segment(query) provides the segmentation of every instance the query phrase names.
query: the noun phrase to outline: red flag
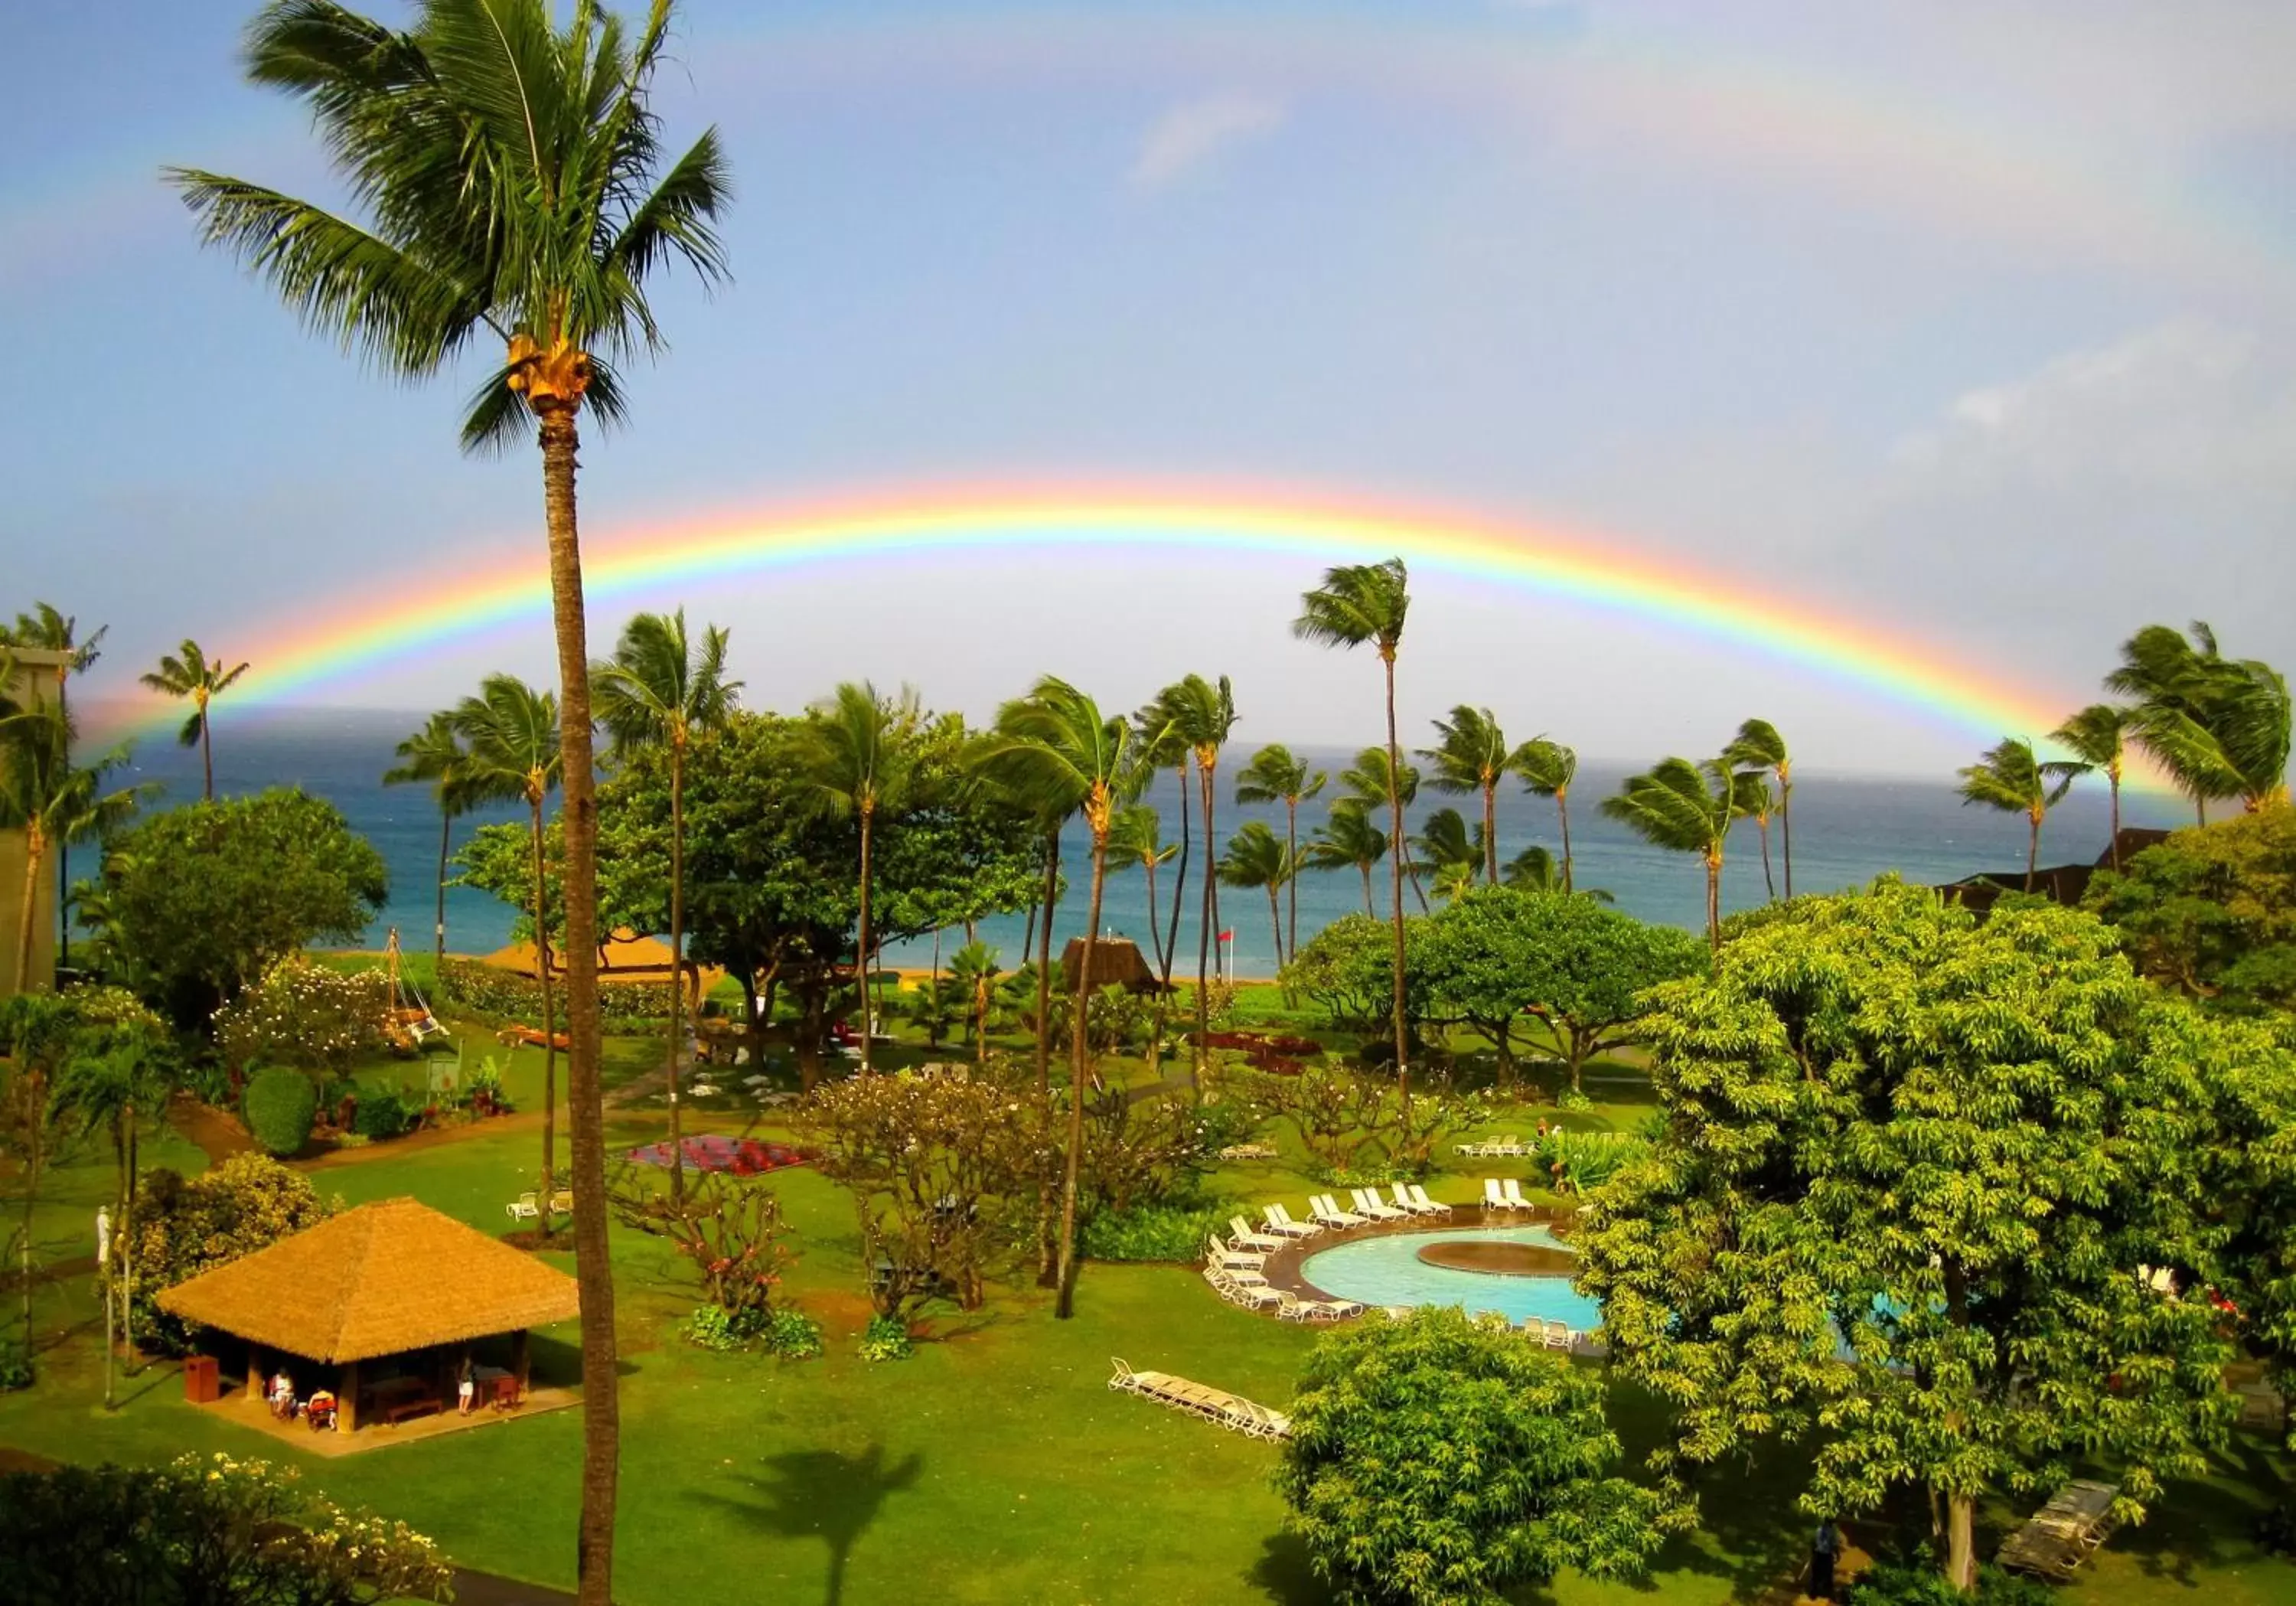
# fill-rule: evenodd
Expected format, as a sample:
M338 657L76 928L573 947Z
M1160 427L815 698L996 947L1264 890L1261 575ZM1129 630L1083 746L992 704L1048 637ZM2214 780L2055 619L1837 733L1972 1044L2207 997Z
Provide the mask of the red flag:
M1234 933L1232 929L1220 931L1218 935L1218 940L1222 943L1229 943L1234 939Z

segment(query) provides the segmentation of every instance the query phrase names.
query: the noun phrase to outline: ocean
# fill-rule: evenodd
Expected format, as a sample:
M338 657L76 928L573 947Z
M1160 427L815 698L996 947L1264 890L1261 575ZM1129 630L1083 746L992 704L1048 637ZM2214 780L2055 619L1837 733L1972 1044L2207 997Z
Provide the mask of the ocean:
M377 949L395 926L409 950L428 950L431 941L439 820L425 787L383 787L396 742L422 726L423 714L360 710L278 710L234 718L226 705L216 725L217 790L228 795L291 785L328 799L380 850L390 870L390 899L364 939ZM1797 765L1793 819L1795 884L1802 893L1856 886L1892 870L1913 881L1939 885L1985 869L2021 871L2027 836L2023 818L1961 805L1950 776L1902 778L1839 773L1807 762ZM1698 859L1651 848L1599 813L1599 803L1636 765L1584 761L1570 802L1575 882L1611 892L1619 909L1645 920L1702 927L1704 882ZM2093 861L2107 844L2110 808L2102 781L2084 780L2050 816L2043 835L2042 862ZM1273 975L1275 951L1265 893L1221 888L1219 925L1234 932L1230 963L1239 977ZM482 954L507 943L515 912L492 897L466 888L447 891L449 949ZM132 777L163 787L157 808L200 795L200 756L163 736L142 740L132 754ZM1502 861L1532 842L1560 853L1554 806L1514 789L1501 792L1497 811ZM1364 904L1360 876L1350 871L1304 876L1298 887L1301 937ZM1726 910L1752 907L1767 897L1757 831L1748 820L1732 835L1722 884ZM1134 868L1111 874L1104 898L1103 932L1147 943L1144 877ZM1057 943L1082 934L1089 868L1079 827L1064 838L1070 890L1054 928ZM1234 752L1221 778L1216 827L1222 840L1246 819L1261 819L1282 834L1283 810L1233 803L1233 774L1250 756ZM2179 799L2134 791L2123 795L2124 824L2178 826L2191 819ZM1193 973L1203 838L1198 819L1177 972ZM1024 921L1018 916L984 922L980 938L1017 964ZM1177 841L1177 790L1168 772L1145 798L1164 814L1167 841ZM456 843L490 819L523 821L523 809L508 806L457 821ZM1423 795L1415 819L1448 803L1473 820L1480 800ZM890 950L890 963L926 965L933 949L930 937ZM1351 757L1341 750L1300 748L1301 755L1336 773ZM1301 808L1301 837L1324 816L1321 799ZM1782 874L1780 828L1772 822L1773 866ZM1388 894L1383 867L1374 881L1382 910ZM1168 911L1169 876L1160 870L1159 893ZM952 932L943 941L944 954L964 939Z

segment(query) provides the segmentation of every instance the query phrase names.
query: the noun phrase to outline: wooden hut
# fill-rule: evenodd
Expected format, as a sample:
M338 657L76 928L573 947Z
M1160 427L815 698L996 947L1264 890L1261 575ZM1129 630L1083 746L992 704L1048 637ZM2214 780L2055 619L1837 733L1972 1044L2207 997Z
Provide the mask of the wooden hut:
M2068 907L2079 907L2095 873L2112 867L2116 848L2123 867L2138 853L2168 839L2170 833L2158 828L2126 827L2094 863L2038 867L2034 873L2032 893ZM1988 913L2001 896L2025 891L2025 877L2022 869L1978 874L1937 889L1947 902L1958 904L1981 915Z
M1125 937L1103 936L1094 943L1091 984L1095 990L1106 985L1118 985L1135 992L1153 992L1160 985L1154 970L1135 943ZM1071 986L1084 962L1085 943L1081 938L1072 938L1065 944L1060 963L1066 985Z
M365 1412L389 1418L448 1407L458 1365L474 1341L507 1336L515 1395L527 1388L528 1330L578 1315L578 1289L574 1278L411 1198L395 1198L359 1207L158 1295L160 1307L184 1320L244 1339L249 1347L247 1388L250 1398L261 1397L267 1361L283 1355L336 1370L340 1429L353 1430Z

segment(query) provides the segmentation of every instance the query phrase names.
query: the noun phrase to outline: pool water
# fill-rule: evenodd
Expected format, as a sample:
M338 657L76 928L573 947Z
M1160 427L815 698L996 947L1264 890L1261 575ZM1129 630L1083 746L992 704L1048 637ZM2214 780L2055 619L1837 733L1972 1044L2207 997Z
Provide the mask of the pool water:
M1564 1322L1575 1331L1590 1331L1600 1326L1600 1305L1574 1290L1569 1278L1558 1275L1496 1275L1429 1265L1417 1259L1418 1249L1432 1241L1466 1240L1529 1244L1570 1252L1545 1225L1414 1232L1360 1240L1311 1255L1301 1266L1304 1279L1329 1295L1373 1305L1460 1305L1472 1314L1494 1310L1517 1324L1529 1317Z

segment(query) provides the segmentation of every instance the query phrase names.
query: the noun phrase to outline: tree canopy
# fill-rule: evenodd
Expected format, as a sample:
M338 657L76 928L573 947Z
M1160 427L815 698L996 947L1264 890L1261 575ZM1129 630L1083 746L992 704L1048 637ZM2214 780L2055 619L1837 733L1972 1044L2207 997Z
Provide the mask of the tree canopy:
M2222 1009L2245 1012L2296 1008L2296 807L2283 802L2209 826L2184 830L2132 858L2120 873L2099 874L2091 884L2083 905L2116 927L2139 969L2154 979Z

